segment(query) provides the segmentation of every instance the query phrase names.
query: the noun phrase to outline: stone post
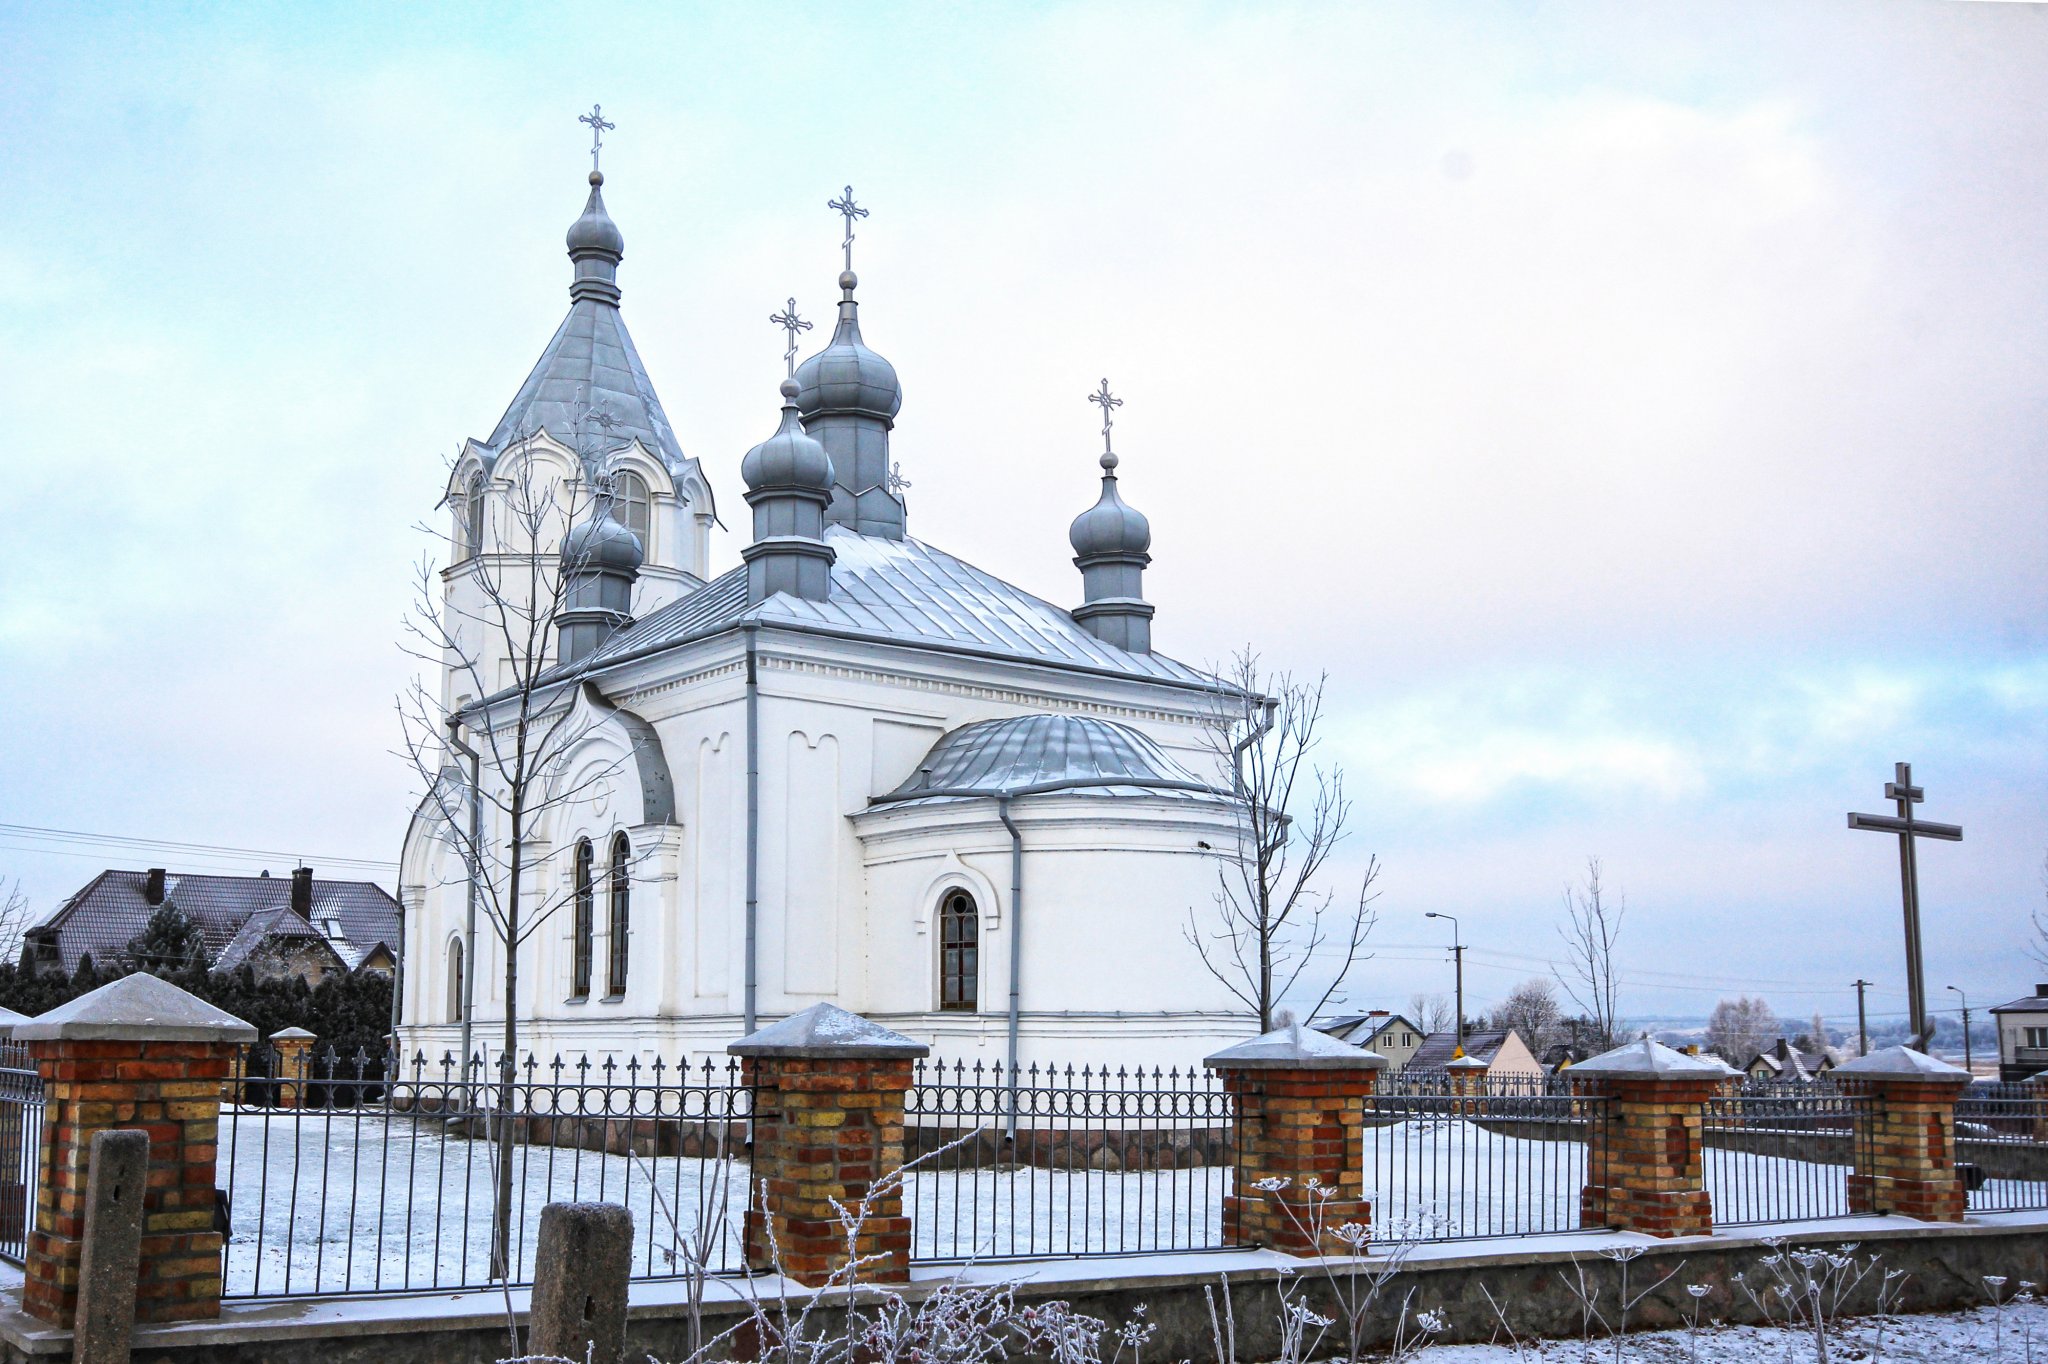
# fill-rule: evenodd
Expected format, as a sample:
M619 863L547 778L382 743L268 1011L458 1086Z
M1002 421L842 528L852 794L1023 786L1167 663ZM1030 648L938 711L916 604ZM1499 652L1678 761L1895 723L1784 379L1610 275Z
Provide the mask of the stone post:
M1209 1055L1203 1063L1218 1073L1235 1103L1237 1153L1233 1189L1224 1199L1223 1234L1227 1244L1264 1247L1292 1255L1356 1254L1355 1247L1333 1234L1346 1223L1369 1225L1371 1209L1364 1196L1361 1139L1367 1104L1386 1058L1286 1019L1280 1029ZM1309 1190L1310 1181L1334 1192L1323 1198Z
M550 1203L542 1209L537 1242L528 1349L531 1356L561 1358L585 1364L623 1364L626 1356L626 1324L634 1223L629 1209L612 1203Z
M141 1278L135 1289L137 1323L217 1318L222 1284L222 1235L214 1229L215 1173L220 1085L237 1045L254 1040L256 1029L155 976L139 973L114 981L16 1028L16 1037L28 1045L43 1079L45 1101L36 1225L29 1237L21 1307L30 1315L69 1329L76 1320L92 1141L97 1132L136 1127L148 1134L150 1147L140 1240Z
M133 1128L97 1131L92 1139L73 1347L73 1364L129 1364L136 1307L144 1195L147 1185L150 1139L147 1132Z
M1581 1197L1581 1225L1637 1231L1662 1238L1712 1233L1712 1201L1703 1184L1702 1157L1703 1108L1727 1078L1728 1068L1718 1060L1689 1056L1647 1038L1574 1065L1568 1073L1584 1099L1588 1125L1587 1178Z
M289 1027L272 1033L269 1039L272 1055L275 1106L279 1109L295 1109L304 1105L312 1049L317 1039L315 1034L303 1028Z
M928 1047L830 1004L819 1003L730 1045L753 1092L752 1180L745 1222L747 1263L758 1269L779 1267L784 1275L808 1287L824 1286L849 1263L849 1243L833 1202L864 1214L851 1255L870 1260L858 1272L864 1282L905 1283L909 1276L910 1219L904 1214L901 1184L875 1189L883 1177L900 1169L904 1159L904 1107L915 1060L929 1054Z
M1843 1064L1831 1072L1839 1089L1861 1100L1856 1118L1855 1167L1848 1179L1848 1203L1853 1213L1891 1213L1926 1221L1962 1222L1967 1204L1967 1192L1955 1161L1954 1128L1956 1102L1971 1079L1968 1071L1902 1046L1893 1046Z

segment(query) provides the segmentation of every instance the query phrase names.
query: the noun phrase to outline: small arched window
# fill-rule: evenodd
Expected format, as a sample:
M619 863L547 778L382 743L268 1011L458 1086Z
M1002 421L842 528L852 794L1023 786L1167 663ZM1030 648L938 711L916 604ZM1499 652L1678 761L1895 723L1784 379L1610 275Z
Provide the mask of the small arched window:
M574 874L574 899L572 933L572 998L586 999L590 992L593 963L594 906L594 854L591 842L587 838L579 840L575 851Z
M465 491L464 508L464 549L468 557L475 557L483 552L485 518L486 480L480 472L470 478Z
M614 487L615 518L639 539L644 559L652 556L650 539L651 515L651 499L649 486L645 479L635 472L623 471L616 476Z
M463 1021L465 1008L465 973L464 948L461 939L451 941L448 954L448 1021L459 1023Z
M624 995L626 988L628 964L630 877L631 846L626 834L619 831L612 840L608 884L608 995L615 997Z
M972 896L964 889L953 889L945 893L940 914L940 1008L946 1011L975 1011L978 1007L978 912Z

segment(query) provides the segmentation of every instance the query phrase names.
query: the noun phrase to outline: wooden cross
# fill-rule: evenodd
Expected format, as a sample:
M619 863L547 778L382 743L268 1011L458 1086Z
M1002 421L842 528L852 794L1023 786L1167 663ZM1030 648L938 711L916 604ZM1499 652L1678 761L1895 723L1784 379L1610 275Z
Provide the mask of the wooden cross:
M1912 784L1910 763L1895 763L1895 779L1885 785L1885 796L1896 801L1896 816L1848 813L1848 828L1893 833L1899 838L1909 1009L1915 1049L1924 1051L1931 1042L1932 1032L1926 1009L1917 881L1916 838L1962 841L1962 827L1915 819L1912 806L1924 800L1924 790Z
M589 114L579 116L578 121L591 127L593 137L592 152L594 173L599 170L599 156L601 148L601 138L604 131L614 130L616 125L604 119L601 113L601 105L595 104Z

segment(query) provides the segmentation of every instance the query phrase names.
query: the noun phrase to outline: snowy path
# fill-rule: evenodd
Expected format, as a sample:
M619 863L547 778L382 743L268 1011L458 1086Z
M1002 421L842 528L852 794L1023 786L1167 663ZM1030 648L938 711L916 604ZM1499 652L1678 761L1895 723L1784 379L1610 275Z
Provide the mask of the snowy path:
M1851 1319L1830 1330L1829 1359L1847 1364L2032 1364L2048 1358L2048 1307L2030 1304L1962 1313L1901 1317L1885 1323L1869 1318ZM1437 1345L1410 1357L1422 1364L1757 1364L1811 1364L1817 1358L1813 1333L1780 1328L1724 1327L1693 1334L1683 1330L1633 1333L1618 1343L1604 1336L1588 1341L1539 1341L1508 1345Z

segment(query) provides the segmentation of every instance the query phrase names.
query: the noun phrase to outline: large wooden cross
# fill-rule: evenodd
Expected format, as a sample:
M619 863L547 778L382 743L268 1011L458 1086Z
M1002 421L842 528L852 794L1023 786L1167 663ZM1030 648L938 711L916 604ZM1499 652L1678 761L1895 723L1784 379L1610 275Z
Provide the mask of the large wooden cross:
M1917 882L1916 838L1962 841L1962 827L1915 819L1912 806L1924 800L1924 791L1912 784L1910 763L1895 763L1895 780L1886 784L1885 795L1896 802L1897 816L1849 813L1848 828L1894 833L1899 839L1909 1005L1915 1048L1924 1051L1931 1042L1932 1029L1927 1018Z

